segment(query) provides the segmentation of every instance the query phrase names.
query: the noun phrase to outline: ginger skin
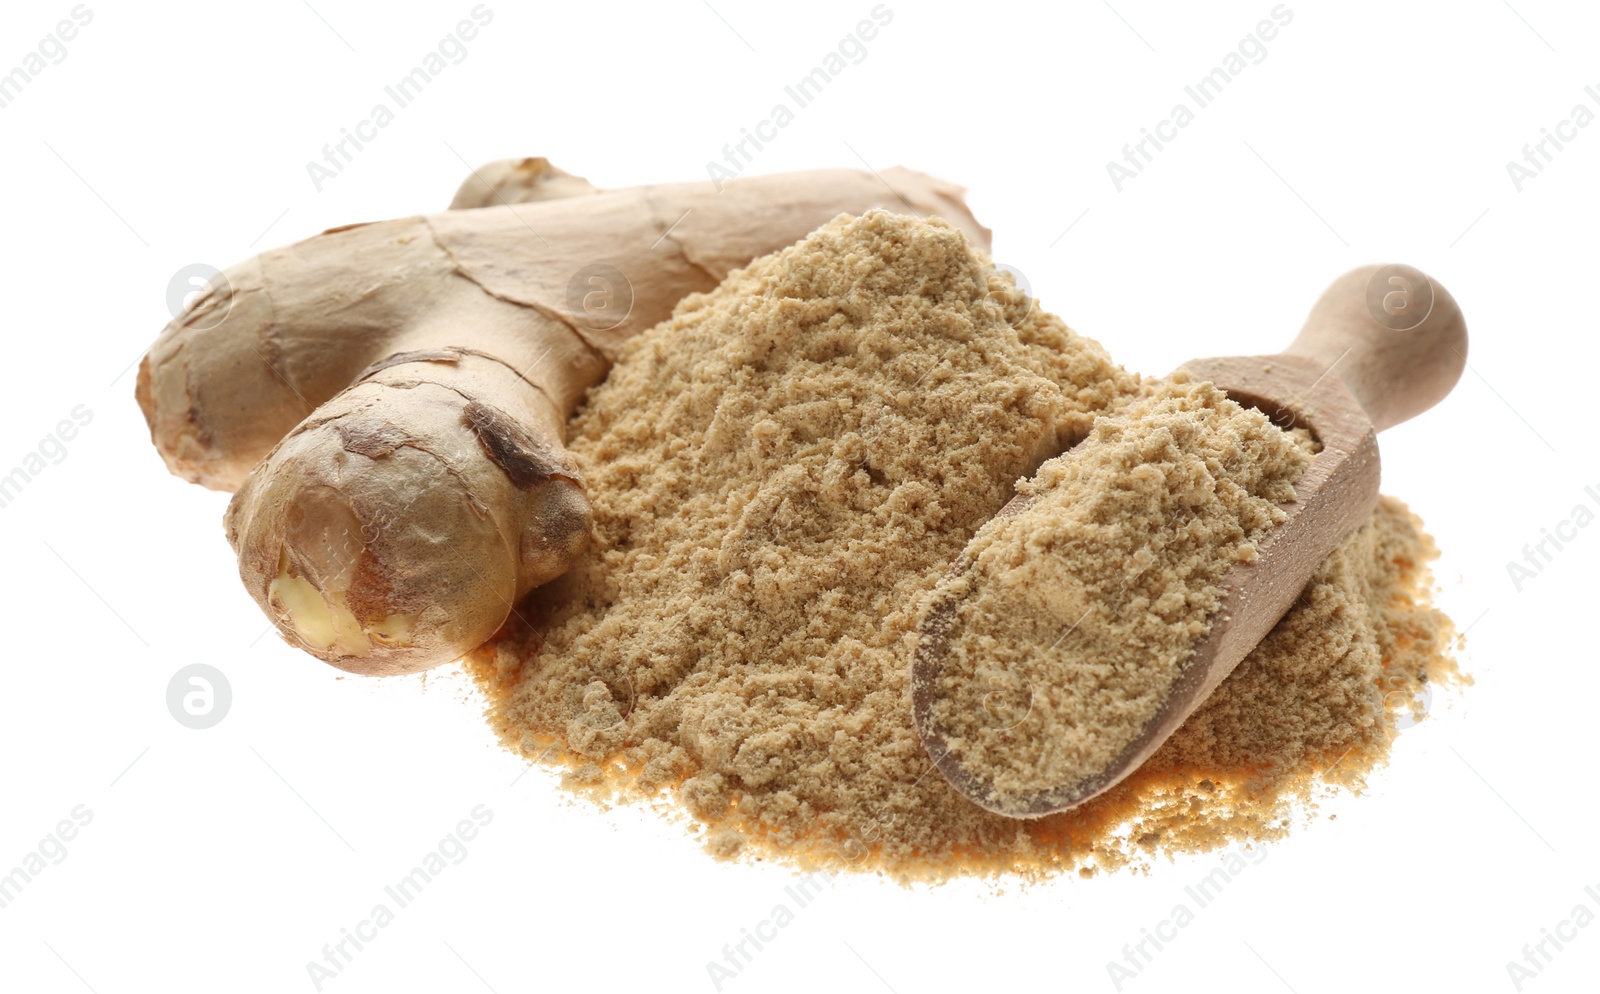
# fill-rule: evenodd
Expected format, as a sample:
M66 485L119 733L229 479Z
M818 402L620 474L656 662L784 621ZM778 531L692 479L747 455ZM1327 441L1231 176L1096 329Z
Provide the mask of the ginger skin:
M536 158L480 168L461 187L449 212L336 229L228 269L227 286L202 299L164 331L140 367L137 395L161 455L175 474L214 489L236 491L224 521L246 588L289 642L343 670L376 676L412 672L455 660L489 639L533 589L565 572L586 545L590 513L583 483L563 444L565 424L588 388L602 380L625 340L667 318L682 297L712 288L735 268L797 240L838 214L878 208L942 215L980 245L988 241L953 185L913 172L820 171L740 180L718 193L708 182L602 192Z

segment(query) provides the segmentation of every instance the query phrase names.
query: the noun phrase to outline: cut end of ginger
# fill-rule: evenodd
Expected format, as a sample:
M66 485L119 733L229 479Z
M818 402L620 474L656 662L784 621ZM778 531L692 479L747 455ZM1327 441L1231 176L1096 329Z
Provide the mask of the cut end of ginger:
M306 578L293 574L286 553L280 556L279 571L267 588L267 602L280 629L290 634L314 654L363 658L371 654L375 646L402 647L407 646L415 619L412 615L394 614L364 625L349 608L338 591L324 592Z

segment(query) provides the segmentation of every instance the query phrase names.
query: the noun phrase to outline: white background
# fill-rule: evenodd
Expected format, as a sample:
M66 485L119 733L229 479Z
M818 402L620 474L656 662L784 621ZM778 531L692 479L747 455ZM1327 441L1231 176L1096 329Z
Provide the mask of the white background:
M312 991L306 968L477 804L494 820L439 879L324 989L338 991L713 990L705 966L784 899L785 869L712 863L678 827L632 810L604 815L569 803L552 780L497 749L460 674L375 681L342 676L279 642L240 586L219 523L226 499L166 475L133 399L133 364L164 324L169 277L195 261L221 266L335 225L442 209L471 163L538 154L605 187L695 178L871 11L871 0L530 4L490 0L494 23L320 194L305 171L474 5L338 1L121 5L90 0L94 22L0 116L4 155L4 384L0 473L10 471L79 403L94 420L1 514L7 677L0 713L0 873L19 863L78 804L94 819L0 916L0 989L22 991ZM894 21L760 156L751 171L906 164L965 184L1001 260L1022 270L1043 302L1131 368L1158 374L1193 356L1272 351L1286 342L1325 283L1354 264L1396 260L1417 265L1454 290L1472 329L1471 367L1449 400L1383 437L1385 488L1417 509L1442 547L1440 601L1470 634L1463 661L1478 683L1404 735L1367 796L1335 804L1241 877L1124 990L1514 990L1506 965L1584 903L1600 912L1600 858L1594 854L1595 603L1600 527L1589 527L1518 593L1505 567L1600 487L1594 423L1595 316L1582 297L1593 286L1600 126L1588 127L1519 192L1505 167L1600 86L1594 7L1535 0L1411 4L1290 0L1293 23L1120 194L1105 169L1270 12L1270 0L957 6L890 0ZM726 991L1114 990L1105 968L1220 861L1211 857L997 895L973 883L910 891L870 879L840 879L804 909ZM163 700L174 671L196 661L220 667L233 686L232 712L210 731L180 727ZM0 12L0 73L19 63L73 4L27 0ZM1584 927L1525 990L1589 991L1600 972L1600 923Z

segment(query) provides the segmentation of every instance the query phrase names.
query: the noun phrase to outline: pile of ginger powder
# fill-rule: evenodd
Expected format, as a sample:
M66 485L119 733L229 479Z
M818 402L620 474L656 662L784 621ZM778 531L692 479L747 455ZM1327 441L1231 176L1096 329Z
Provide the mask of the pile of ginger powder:
M1086 485L1061 465L1102 419L1145 409L1170 417L1232 404L1222 397L1134 376L1029 298L948 224L877 211L838 219L681 303L670 319L633 340L569 426L569 447L585 476L595 518L590 554L565 577L535 592L509 627L467 662L489 699L489 721L509 748L560 771L564 785L598 802L639 801L683 814L713 856L780 860L799 869L875 871L904 882L972 875L1026 879L1148 865L1153 857L1279 838L1333 786L1355 787L1387 758L1396 724L1426 684L1460 680L1449 654L1450 622L1427 602L1434 546L1405 506L1390 498L1328 557L1285 618L1156 755L1116 788L1071 811L1033 820L990 814L955 791L932 766L912 725L909 680L921 606L981 527L1022 487L1048 501L1052 487ZM1288 463L1251 471L1264 501L1289 497L1300 449L1288 437L1269 447ZM1234 405L1216 423L1244 425ZM1198 428L1196 446L1217 444Z

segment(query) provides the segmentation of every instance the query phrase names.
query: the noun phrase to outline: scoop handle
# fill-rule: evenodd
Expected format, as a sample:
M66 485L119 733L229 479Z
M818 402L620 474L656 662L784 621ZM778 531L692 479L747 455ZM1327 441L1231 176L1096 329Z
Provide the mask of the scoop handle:
M1299 335L1285 352L1320 362L1339 378L1361 405L1379 432L1425 411L1444 397L1458 380L1466 364L1467 335L1464 317L1450 292L1416 268L1401 264L1362 266L1333 281L1313 307Z

